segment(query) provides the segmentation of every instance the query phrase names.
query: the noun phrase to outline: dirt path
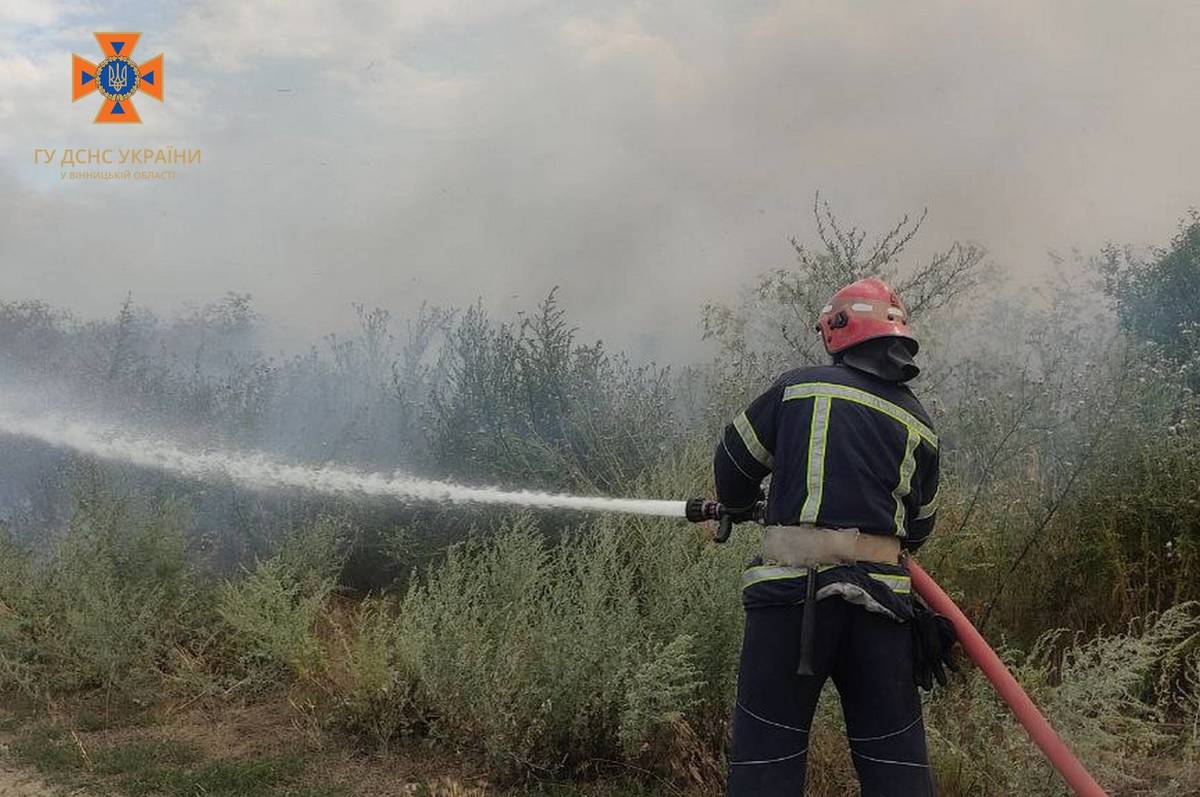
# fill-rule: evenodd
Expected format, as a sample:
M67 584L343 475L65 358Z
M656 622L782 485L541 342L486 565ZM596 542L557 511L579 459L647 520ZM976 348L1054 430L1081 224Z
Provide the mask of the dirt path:
M64 793L49 786L34 773L17 768L0 759L0 797L53 797Z

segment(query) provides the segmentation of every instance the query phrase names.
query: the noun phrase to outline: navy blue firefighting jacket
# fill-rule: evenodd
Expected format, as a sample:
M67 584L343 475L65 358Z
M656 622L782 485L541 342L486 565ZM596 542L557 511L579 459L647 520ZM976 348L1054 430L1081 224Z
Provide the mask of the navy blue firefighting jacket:
M772 474L764 520L771 525L811 524L831 528L856 528L865 533L900 537L905 548L915 551L931 533L935 520L939 473L939 440L921 403L904 384L886 381L848 366L839 364L796 369L786 373L728 425L716 450L714 465L718 500L730 507L747 507L759 498L762 479ZM822 573L821 588L839 581L857 583L876 595L890 614L909 615L906 607L874 588L881 583L891 588L883 593L908 594L907 580L901 567L860 565L834 568ZM753 567L745 573L746 605L795 601L803 592L803 572L785 568Z

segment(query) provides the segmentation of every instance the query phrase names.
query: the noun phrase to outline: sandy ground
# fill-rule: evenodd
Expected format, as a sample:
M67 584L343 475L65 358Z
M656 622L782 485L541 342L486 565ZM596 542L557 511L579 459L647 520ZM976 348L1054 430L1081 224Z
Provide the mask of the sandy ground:
M0 797L68 797L89 797L86 792L79 790L71 791L50 786L33 770L21 767L7 759L9 735L0 734ZM0 716L4 716L4 712L0 710Z
M0 797L50 797L54 795L62 795L64 792L54 790L43 781L36 774L16 768L0 759ZM72 793L82 797L82 793L76 792Z

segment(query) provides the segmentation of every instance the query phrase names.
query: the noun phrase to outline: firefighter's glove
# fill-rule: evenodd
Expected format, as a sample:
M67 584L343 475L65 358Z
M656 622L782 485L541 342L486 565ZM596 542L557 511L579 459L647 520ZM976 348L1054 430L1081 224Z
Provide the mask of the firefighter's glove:
M753 503L743 508L732 508L726 507L725 511L727 515L733 523L739 523L751 521L756 519L759 509L759 504Z
M954 652L957 635L950 621L945 617L934 613L920 601L914 601L914 613L911 625L913 648L913 678L916 685L927 691L932 689L934 678L942 687L948 683L946 667L955 672L959 669Z
M741 508L725 507L725 511L733 523L741 523L759 520L765 508L766 496L760 487L756 500Z

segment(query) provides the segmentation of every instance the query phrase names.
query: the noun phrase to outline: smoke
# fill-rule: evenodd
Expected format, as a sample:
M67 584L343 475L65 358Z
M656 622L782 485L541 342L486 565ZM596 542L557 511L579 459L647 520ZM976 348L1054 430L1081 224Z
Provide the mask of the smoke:
M285 462L262 453L213 450L190 450L160 436L137 434L114 426L77 419L61 414L26 415L0 402L0 434L24 437L105 460L162 471L179 476L206 481L229 481L254 490L296 490L332 496L389 498L407 503L512 505L530 508L620 513L664 517L684 518L684 501L609 498L530 491L507 491L492 487L474 487L443 481L421 479L400 473L362 473L343 466L327 465L318 467Z
M110 3L6 0L0 14L0 294L45 299L87 317L110 313L127 291L160 314L230 289L252 293L263 313L300 341L353 324L352 302L365 301L413 316L422 301L458 307L482 298L492 314L509 315L557 286L581 330L640 357L690 363L708 354L696 336L700 306L752 283L759 272L791 262L787 236L808 234L807 206L818 187L855 224L883 230L902 213L931 209L920 245L953 239L979 241L1017 280L1041 273L1047 248L1091 250L1107 240L1144 242L1169 236L1176 214L1197 201L1194 144L1200 133L1194 78L1200 69L1200 4L1050 3L927 3L919 14L895 2L607 3L348 3L296 0L283 5L262 0L125 3L113 18ZM71 52L95 53L91 33L118 20L145 32L136 56L166 51L171 75L166 104L146 103L143 125L92 125L95 104L64 102L63 75ZM32 160L33 148L132 146L202 147L198 168L160 185L72 184ZM133 217L147 230L115 257L96 254Z

